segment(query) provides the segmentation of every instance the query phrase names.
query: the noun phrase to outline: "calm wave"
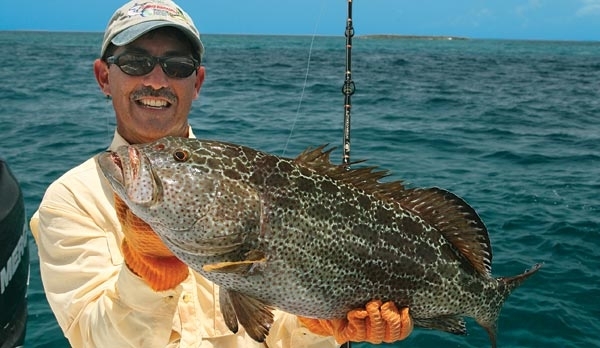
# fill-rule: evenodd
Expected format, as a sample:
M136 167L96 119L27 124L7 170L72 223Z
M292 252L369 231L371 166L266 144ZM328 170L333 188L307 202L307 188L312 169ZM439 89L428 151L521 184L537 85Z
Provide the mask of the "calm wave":
M489 228L494 254L493 272L497 277L517 274L539 261L546 265L509 298L499 320L499 347L599 347L599 325L600 233L600 135L598 82L600 78L600 42L537 42L487 40L443 41L354 38L352 74L357 90L352 99L351 159L390 170L389 180L403 180L410 186L439 186L453 191L472 205ZM306 147L327 143L338 147L333 158L339 162L342 137L345 37L229 36L205 35L207 78L190 118L198 136L244 144L280 155L294 156ZM22 184L28 216L34 212L47 186L62 173L108 146L115 124L111 104L101 94L91 71L101 40L100 33L0 32L0 99L0 152ZM26 347L63 347L68 346L46 301L39 274L37 251L31 237L32 261ZM489 347L487 334L470 320L468 338L418 329L397 347Z

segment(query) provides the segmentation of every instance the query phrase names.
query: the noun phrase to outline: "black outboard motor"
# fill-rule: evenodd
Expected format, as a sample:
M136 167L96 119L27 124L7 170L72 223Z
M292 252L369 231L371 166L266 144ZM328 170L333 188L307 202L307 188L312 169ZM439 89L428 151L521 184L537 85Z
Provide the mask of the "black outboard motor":
M9 348L22 346L24 342L27 316L27 291L29 279L29 251L27 237L27 230L25 226L25 211L23 195L18 182L4 161L0 159L0 348Z

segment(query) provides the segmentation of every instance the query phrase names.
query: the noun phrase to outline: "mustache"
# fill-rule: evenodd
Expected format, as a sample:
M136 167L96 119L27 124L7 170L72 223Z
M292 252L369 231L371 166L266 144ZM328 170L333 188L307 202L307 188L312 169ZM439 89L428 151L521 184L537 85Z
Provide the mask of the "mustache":
M143 97L158 97L166 99L168 102L173 103L177 100L177 98L174 92L167 88L162 88L157 90L153 88L145 86L138 90L137 90L131 94L131 99L135 100L139 99Z

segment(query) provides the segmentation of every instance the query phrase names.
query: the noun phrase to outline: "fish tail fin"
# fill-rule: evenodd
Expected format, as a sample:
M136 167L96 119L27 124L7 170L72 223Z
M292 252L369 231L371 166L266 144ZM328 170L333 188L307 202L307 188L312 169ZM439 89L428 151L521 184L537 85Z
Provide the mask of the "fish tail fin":
M496 348L497 336L497 321L502 305L512 291L521 285L525 280L538 271L542 264L536 264L530 269L519 275L506 278L498 278L499 286L498 293L499 291L499 302L493 303L492 304L497 306L497 308L491 310L492 314L488 317L484 318L476 318L477 323L487 331L493 348Z

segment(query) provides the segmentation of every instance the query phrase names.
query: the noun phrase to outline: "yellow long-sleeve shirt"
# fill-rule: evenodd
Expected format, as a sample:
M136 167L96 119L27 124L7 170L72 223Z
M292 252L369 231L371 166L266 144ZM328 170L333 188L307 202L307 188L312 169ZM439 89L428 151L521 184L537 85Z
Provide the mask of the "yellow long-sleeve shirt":
M61 328L73 347L224 347L266 347L250 339L241 326L237 334L230 333L219 310L218 287L190 269L188 278L174 289L156 293L140 278L131 272L124 262L120 247L123 236L114 206L112 189L98 167L94 157L70 170L49 186L38 209L31 219L30 226L38 248L41 274L46 296ZM266 342L269 347L337 347L334 339L314 335L299 323L295 316L276 310L274 323ZM128 144L116 131L110 150Z

